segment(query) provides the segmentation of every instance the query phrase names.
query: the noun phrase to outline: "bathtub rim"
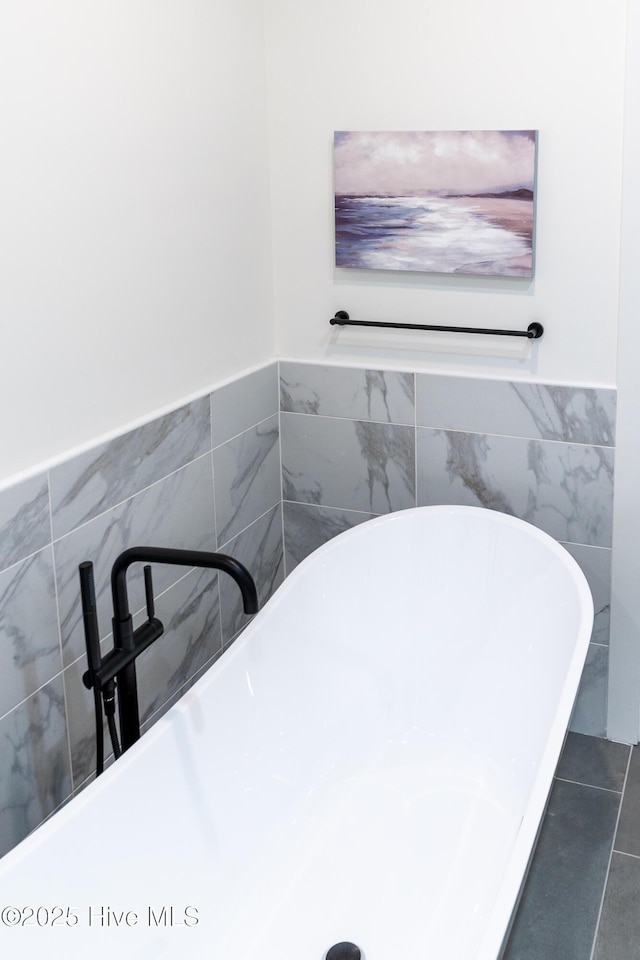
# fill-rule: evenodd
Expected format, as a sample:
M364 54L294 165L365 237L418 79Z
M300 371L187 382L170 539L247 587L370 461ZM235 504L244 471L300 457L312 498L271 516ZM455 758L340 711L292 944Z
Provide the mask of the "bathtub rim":
M266 610L286 602L287 593L295 589L296 580L307 576L306 571L321 559L329 560L332 553L341 551L343 544L362 537L366 530L391 524L404 524L425 517L484 517L490 523L510 527L520 532L524 538L539 542L566 567L575 586L580 613L580 619L560 698L557 703L552 724L541 752L542 756L495 903L473 960L500 960L508 939L514 914L523 888L552 787L553 778L566 736L589 646L593 622L593 599L585 576L577 561L557 539L526 520L481 506L439 504L407 508L370 518L338 534L314 550L298 564L260 610ZM244 649L259 626L255 626L259 613L246 627L224 656L219 658L206 673L172 708L187 710L191 696L197 696L199 687L208 677L209 682Z
M261 610L266 610L285 601L287 594L319 556L330 557L332 552L340 550L340 543L361 537L364 529L392 523L405 523L419 516L486 515L490 522L517 528L527 537L540 541L566 566L576 587L581 615L573 649L553 721L542 750L542 756L502 881L474 960L496 960L501 956L542 821L557 764L566 734L580 677L588 649L593 615L593 603L587 582L577 562L561 544L548 534L524 520L482 507L454 505L436 505L412 508L375 517L343 532L319 547L299 563ZM102 777L93 781L67 802L0 859L0 880L9 878L13 867L45 845L50 834L65 826L80 808L91 803L96 792L108 789L111 782L126 775L129 766L135 762L139 751L149 748L172 728L176 716L189 710L191 702L199 697L204 689L239 656L259 627L259 617L255 617L233 643L119 761L109 766Z
M368 519L340 533L314 550L299 563L265 606L281 602L287 591L295 588L295 579L306 576L306 570L316 562L319 556L329 557L331 552L341 549L340 544L361 537L364 529L391 523L408 523L420 517L431 516L484 517L492 524L503 525L520 531L523 536L543 544L567 569L575 586L580 615L573 648L552 723L542 750L542 755L495 904L473 960L499 960L506 946L514 917L526 880L552 787L554 775L566 737L591 637L594 611L592 595L585 576L577 561L557 539L526 520L481 506L438 504L403 509ZM250 624L238 640L244 639Z

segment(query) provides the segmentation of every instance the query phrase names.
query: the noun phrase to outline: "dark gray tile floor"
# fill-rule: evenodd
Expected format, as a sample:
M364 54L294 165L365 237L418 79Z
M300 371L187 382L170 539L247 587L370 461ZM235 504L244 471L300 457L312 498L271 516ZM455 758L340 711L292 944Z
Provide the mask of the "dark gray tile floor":
M640 749L570 732L557 769L546 814L503 960L640 960Z

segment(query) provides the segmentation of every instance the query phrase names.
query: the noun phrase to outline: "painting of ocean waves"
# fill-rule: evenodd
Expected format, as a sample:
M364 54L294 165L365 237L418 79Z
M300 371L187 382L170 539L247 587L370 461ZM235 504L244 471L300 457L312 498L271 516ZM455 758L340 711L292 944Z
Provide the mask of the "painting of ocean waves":
M529 277L533 274L533 252L535 137L534 131L469 133L335 134L335 224L336 266L352 268Z

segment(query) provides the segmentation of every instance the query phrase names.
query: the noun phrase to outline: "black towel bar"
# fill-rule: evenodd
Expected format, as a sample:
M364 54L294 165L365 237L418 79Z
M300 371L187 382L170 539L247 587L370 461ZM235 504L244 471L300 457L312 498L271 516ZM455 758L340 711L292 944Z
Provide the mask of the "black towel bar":
M545 331L541 323L532 322L525 331L520 331L485 328L478 328L438 325L430 325L392 322L384 321L359 321L351 320L347 311L338 310L335 315L330 321L330 325L348 325L391 328L453 332L523 337L530 339L540 339Z

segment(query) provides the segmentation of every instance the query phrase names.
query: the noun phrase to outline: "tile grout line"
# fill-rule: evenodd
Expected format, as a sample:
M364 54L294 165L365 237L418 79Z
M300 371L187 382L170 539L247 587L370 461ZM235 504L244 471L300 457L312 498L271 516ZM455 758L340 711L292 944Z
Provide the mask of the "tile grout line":
M331 504L329 505L313 503L308 501L294 500L284 498L283 503L298 506L308 507L314 510L337 511L362 515L368 517L379 517L389 515L377 513L375 511L358 509L349 507L342 507Z
M613 853L636 860L640 860L640 855L634 854L629 853L621 850L617 850L614 845Z
M211 455L212 451L207 450L185 463L171 470L166 474L152 481L129 495L124 497L116 503L102 510L95 515L81 521L77 525L53 538L52 542L56 543L61 541L74 534L79 530L87 526L111 512L129 503L141 494L148 491L207 457Z
M589 788L590 789L595 789L600 791L613 793L621 797L624 790L616 790L612 788L601 787L594 784L591 784L580 781L572 780L565 777L556 776L553 777L557 781L564 782Z
M308 417L328 420L351 421L396 426L415 426L419 430L423 430L458 434L459 433L475 436L482 436L527 442L538 442L583 447L594 447L614 451L616 448L614 443L555 437L531 436L499 432L492 430L465 429L457 427L418 423L417 408L415 412L415 421L385 420L359 416L354 411L354 415L309 412L304 410L295 410L281 409L281 413L297 417Z
M73 796L74 781L73 766L73 750L69 703L64 665L64 647L61 612L59 580L54 537L53 508L51 485L51 468L47 472L47 487L49 530L52 542L45 548L49 551L52 565L51 572L53 584L56 622L56 630L58 638L58 648L60 660L60 674L62 686L64 718L69 776L70 790L70 796ZM53 678L47 682L53 682Z
M617 831L621 815L630 769L633 747L631 747L629 753L623 786L617 815L612 837L611 846L600 902L594 933L589 960L595 960L595 952L598 939L599 929L605 900L607 887L611 868L611 864L615 847L615 843Z
M277 412L278 422L278 438L279 472L280 505L281 517L281 535L282 551L283 577L286 581L289 572L288 567L286 547L285 522L285 512L284 507L285 503L283 475L282 434L282 414L281 389L282 381L280 360L278 360L276 366L278 401L278 408Z

